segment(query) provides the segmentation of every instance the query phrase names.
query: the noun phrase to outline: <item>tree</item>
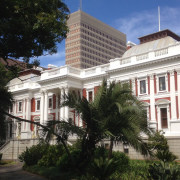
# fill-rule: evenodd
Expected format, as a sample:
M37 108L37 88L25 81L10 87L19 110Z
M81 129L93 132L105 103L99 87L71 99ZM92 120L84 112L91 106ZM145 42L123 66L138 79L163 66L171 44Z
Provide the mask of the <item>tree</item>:
M148 144L144 141L142 137L142 133L147 136L151 132L148 127L147 120L147 116L143 108L143 103L138 100L132 93L131 88L130 90L129 84L125 84L117 83L113 82L108 85L106 81L104 81L95 98L94 103L100 115L100 119L102 127L107 138L110 138L109 159L112 155L113 144L116 142L120 142L128 144L134 148L135 150L140 151L144 156L150 153L148 146Z
M7 58L23 58L25 63L29 63L29 59L43 55L47 53L51 54L57 52L57 43L60 43L66 36L68 29L66 22L69 14L69 10L66 5L60 0L1 0L0 3L1 10L0 13L0 57L6 64L6 68L13 72L13 75L17 77L17 68L14 66L9 66ZM7 79L4 70L0 69L0 73L2 73L0 81L2 81L0 85L0 123L2 123L0 127L3 128L4 126L4 116L6 115L11 116L6 111L8 110L12 102L12 98L6 87ZM37 60L33 61L38 64ZM33 122L27 121L31 123Z
M82 155L83 159L89 158L93 152L95 148L96 144L105 138L109 138L111 142L109 153L109 158L111 158L112 151L114 142L123 142L127 143L135 148L135 150L139 151L143 154L146 155L150 153L147 143L143 141L142 134L144 132L147 136L150 131L147 125L147 119L144 112L142 108L142 102L138 101L136 97L132 95L130 88L125 85L117 84L114 82L110 83L109 88L106 81L103 81L102 85L97 94L95 98L94 102L89 102L85 97L81 98L74 93L70 93L65 97L64 106L69 106L70 108L74 108L76 112L80 115L84 125L84 134L80 137L82 140Z
M12 78L13 78L13 74L10 72L6 71L5 67L1 64L0 65L0 109L7 110L11 106L12 102L12 97L10 91L9 93L6 87L5 87L8 81ZM6 137L5 130L6 132L5 116L4 114L0 112L0 145L3 142Z
M6 62L6 59L10 57L17 58L24 57L27 63L29 58L43 55L46 52L51 54L57 52L57 43L61 42L66 36L68 29L66 23L68 17L69 11L66 5L60 0L1 0L0 3L1 10L0 13L0 58L3 58Z

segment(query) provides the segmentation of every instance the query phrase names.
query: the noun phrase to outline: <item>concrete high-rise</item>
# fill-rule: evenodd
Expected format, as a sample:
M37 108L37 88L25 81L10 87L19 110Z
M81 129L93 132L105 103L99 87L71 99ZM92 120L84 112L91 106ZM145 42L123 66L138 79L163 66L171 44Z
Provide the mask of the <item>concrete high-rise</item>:
M99 65L108 63L110 59L114 58L121 57L126 50L126 35L123 33L98 20L91 16L80 10L71 14L67 24L69 28L69 32L66 39L66 64L78 68L88 68Z

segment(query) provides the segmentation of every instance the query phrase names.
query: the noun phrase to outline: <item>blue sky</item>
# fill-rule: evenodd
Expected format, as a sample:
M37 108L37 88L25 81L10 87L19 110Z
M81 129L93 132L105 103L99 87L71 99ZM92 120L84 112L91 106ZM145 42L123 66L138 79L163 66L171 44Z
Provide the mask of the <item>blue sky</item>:
M158 6L160 6L161 18L161 30L165 29L169 29L179 35L180 35L180 0L114 0L108 1L110 0L82 0L82 10L92 16L111 26L127 35L127 41L131 41L137 44L139 43L138 37L149 34L150 33L157 32L159 27L158 22ZM39 57L41 66L47 67L48 64L53 64L59 66L65 65L65 43L64 41L60 44L58 44L58 50L57 54ZM77 11L80 6L80 0L63 0L69 8L71 13Z

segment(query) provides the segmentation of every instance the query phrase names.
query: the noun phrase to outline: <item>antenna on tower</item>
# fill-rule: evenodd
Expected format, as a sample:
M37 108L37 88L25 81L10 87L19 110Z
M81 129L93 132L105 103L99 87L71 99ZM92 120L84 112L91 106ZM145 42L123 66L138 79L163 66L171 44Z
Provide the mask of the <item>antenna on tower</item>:
M80 9L82 12L82 0L80 0Z
M160 30L160 7L158 5L158 15L159 27L159 32Z

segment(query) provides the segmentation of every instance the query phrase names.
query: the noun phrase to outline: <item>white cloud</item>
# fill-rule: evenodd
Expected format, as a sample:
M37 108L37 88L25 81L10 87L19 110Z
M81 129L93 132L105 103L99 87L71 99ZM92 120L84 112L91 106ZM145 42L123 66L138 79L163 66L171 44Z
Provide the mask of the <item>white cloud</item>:
M155 10L147 10L131 14L124 18L120 18L116 20L115 20L114 24L115 28L116 28L127 35L127 39L136 43L139 43L139 40L136 38L152 33L157 32L159 27L158 20L158 11L157 9ZM175 33L180 35L180 25L179 21L180 13L180 8L162 7L161 8L161 30L165 29L169 29Z
M52 64L57 66L61 66L65 64L65 49L61 49L61 52L59 49L58 52L55 54L44 56L39 57L38 59L40 59L40 65L44 67L47 67L48 64Z

